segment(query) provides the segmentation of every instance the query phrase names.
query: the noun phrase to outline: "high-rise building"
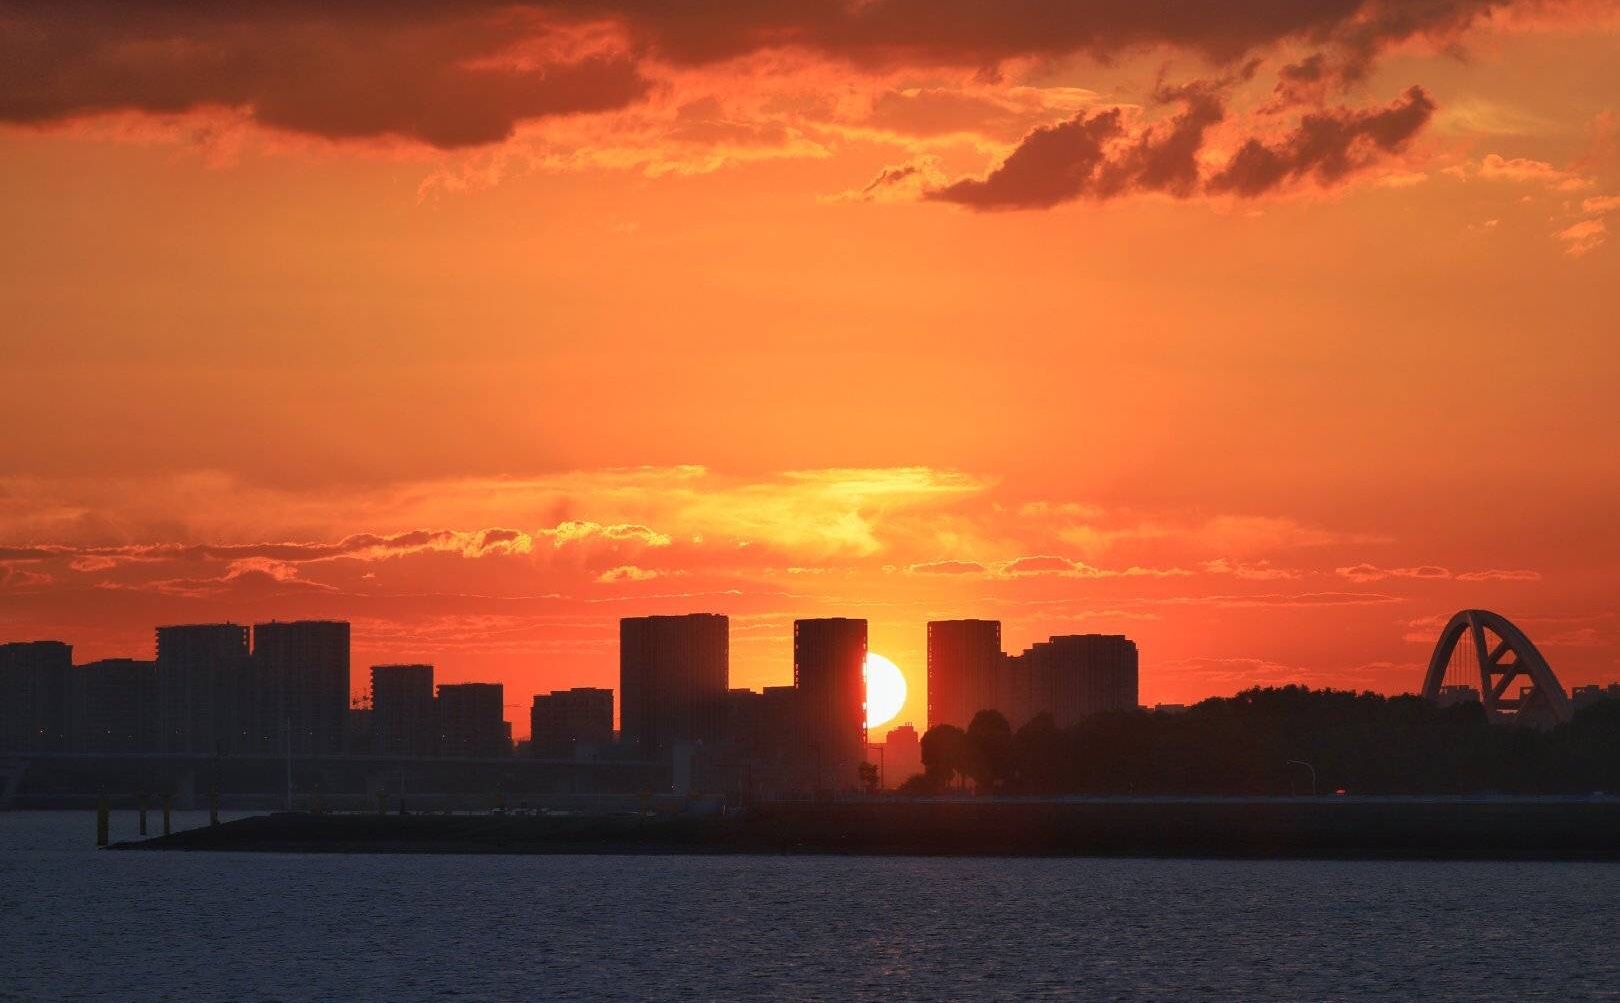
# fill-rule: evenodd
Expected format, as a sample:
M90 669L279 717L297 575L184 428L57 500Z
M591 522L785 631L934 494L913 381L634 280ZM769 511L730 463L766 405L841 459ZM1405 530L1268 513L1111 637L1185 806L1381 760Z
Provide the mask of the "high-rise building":
M744 755L757 755L761 748L765 736L762 726L763 694L747 688L730 688L727 693L726 704L726 734L728 741Z
M1105 712L1135 710L1138 705L1138 653L1135 643L1122 635L1087 634L1056 636L1032 646L1016 658L1016 671L1028 672L1032 698L1028 717L1048 712L1059 727L1065 727L1092 715ZM1014 729L1024 721L1008 717Z
M967 619L929 622L927 628L928 727L948 724L965 729L979 710L1003 708L1005 694L1000 691L1004 660L1001 645L1001 626L998 621Z
M440 755L455 758L499 758L511 755L510 727L504 720L504 687L496 683L462 683L458 684L441 684L438 688L437 706L439 727L438 749Z
M428 664L375 665L370 669L372 705L372 749L375 754L397 756L430 756L435 754L438 734L434 696L434 667Z
M253 656L271 697L271 725L276 750L287 746L294 755L336 755L343 751L350 692L350 624L339 621L294 621L256 624L253 629Z
M801 695L795 685L763 686L758 713L758 724L763 746L769 753L779 759L799 759L806 745L804 737L804 718Z
M70 714L70 676L72 664L72 647L56 640L0 644L0 751L61 751L67 746Z
M265 752L269 736L262 677L250 659L248 628L234 623L163 626L156 628L157 751L202 755L220 755Z
M1571 702L1575 708L1580 709L1607 700L1620 700L1620 683L1611 683L1606 686L1599 684L1592 684L1575 686L1570 689L1570 696ZM1442 695L1446 688L1442 687ZM1477 701L1477 692L1475 697Z
M344 741L344 755L374 755L374 712L368 700L353 698L346 714Z
M897 788L911 777L922 772L922 765L919 734L910 722L891 729L886 735L882 761L884 783L889 789Z
M866 755L864 664L867 652L867 622L863 619L825 618L797 620L794 626L794 679L798 695L803 744L802 754L812 770L818 787L841 789L855 787L859 781L859 767Z
M71 679L70 747L74 752L113 754L154 751L159 735L157 708L157 670L155 662L115 657L74 667Z
M613 738L613 690L604 688L577 687L534 696L531 711L531 754L537 758L570 758L584 746L607 746Z
M680 616L652 616L625 618L620 620L620 707L621 741L640 759L666 761L677 742L720 742L726 732L726 698L729 674L729 620L724 615L699 613Z

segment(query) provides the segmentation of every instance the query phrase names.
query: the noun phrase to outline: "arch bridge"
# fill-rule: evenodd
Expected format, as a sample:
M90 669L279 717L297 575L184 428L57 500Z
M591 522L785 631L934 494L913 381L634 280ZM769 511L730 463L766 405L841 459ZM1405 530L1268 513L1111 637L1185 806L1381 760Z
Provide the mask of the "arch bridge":
M1441 704L1477 698L1491 721L1508 721L1544 727L1569 721L1573 712L1569 697L1544 658L1526 634L1504 616L1485 610L1464 610L1455 614L1443 629L1430 660L1422 692L1424 698Z

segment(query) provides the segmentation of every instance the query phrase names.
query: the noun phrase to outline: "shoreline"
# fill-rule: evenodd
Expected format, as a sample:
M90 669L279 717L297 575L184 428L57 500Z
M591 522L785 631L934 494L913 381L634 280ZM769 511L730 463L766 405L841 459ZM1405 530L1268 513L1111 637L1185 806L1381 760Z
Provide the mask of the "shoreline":
M679 815L409 815L274 813L112 846L114 850L321 853L692 855L839 855L1391 860L1620 861L1620 801L1353 801L1293 799L1278 801L1126 801L1033 803L894 802L760 805L726 817Z

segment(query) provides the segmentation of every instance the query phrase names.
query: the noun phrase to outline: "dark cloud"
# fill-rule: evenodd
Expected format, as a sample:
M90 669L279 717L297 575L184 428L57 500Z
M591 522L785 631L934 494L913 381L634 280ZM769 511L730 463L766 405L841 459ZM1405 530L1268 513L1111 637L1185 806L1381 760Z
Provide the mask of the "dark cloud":
M662 57L689 63L712 62L771 47L797 47L862 64L915 64L988 66L1013 57L1082 54L1106 58L1135 47L1162 45L1190 50L1220 61L1235 60L1255 49L1284 39L1343 40L1360 52L1424 32L1454 28L1512 0L1236 0L1218 4L1180 0L870 0L838 3L827 0L766 0L746 5L714 0L626 0L593 5L596 10L616 13Z
M1332 184L1376 162L1381 155L1400 151L1431 119L1436 104L1422 88L1414 85L1399 101L1380 109L1333 109L1305 114L1296 129L1282 140L1269 144L1251 137L1222 170L1209 179L1207 189L1213 193L1230 193L1249 198L1263 194L1291 181L1312 177L1324 184Z
M965 179L926 194L925 198L956 203L983 210L1045 208L1097 192L1099 175L1107 160L1107 144L1123 134L1122 115L1117 108L1088 115L1084 113L1059 124L1041 127L1029 133L1008 158L984 179Z
M1130 135L1118 109L1078 115L1067 121L1033 130L1000 165L982 179L964 179L923 194L926 199L956 203L980 210L1040 209L1083 198L1103 200L1141 192L1163 192L1183 199L1203 192L1254 197L1307 177L1329 186L1377 162L1383 156L1401 150L1430 119L1436 106L1420 86L1389 106L1373 109L1335 108L1304 114L1296 128L1274 143L1250 138L1223 168L1207 178L1200 177L1199 159L1208 129L1226 117L1219 84L1195 84L1162 93L1183 103L1183 110L1171 119Z
M1179 197L1187 197L1196 193L1199 181L1198 153L1203 149L1206 131L1225 119L1225 107L1217 86L1193 85L1161 93L1161 100L1182 100L1185 109L1164 125L1149 127L1123 152L1110 159L1099 173L1096 195L1106 198L1132 191L1160 191Z
M175 113L213 107L248 110L264 126L333 139L400 137L448 148L500 141L522 120L622 107L641 98L649 88L630 54L529 51L520 43L545 36L546 28L534 13L487 4L377 3L162 3L65 0L59 3L0 3L0 121L41 123L81 114L130 109L156 113Z
M918 164L908 164L895 167L886 168L871 182L861 190L860 194L864 196L872 195L881 189L892 187L919 175L922 169Z
M1325 55L1319 51L1298 62L1285 65L1278 70L1273 100L1268 110L1280 110L1299 105L1318 105L1323 103L1330 87L1339 81L1339 75L1331 68Z
M1315 53L1300 62L1284 66L1278 73L1280 82L1291 85L1316 83L1324 78L1327 72L1324 56L1320 53Z
M265 0L255 3L182 0L0 0L0 121L43 124L89 113L124 110L172 114L217 106L247 113L266 126L333 139L400 137L447 149L499 141L525 120L627 107L648 94L647 60L706 65L769 49L793 48L852 65L872 67L941 66L980 67L982 79L996 79L998 63L1017 57L1110 56L1145 46L1169 46L1227 64L1286 39L1334 49L1348 75L1361 69L1391 42L1421 35L1454 35L1496 8L1539 0L1236 0L1220 4L1166 0L771 0L745 4L712 0L574 0L567 2L484 0ZM1138 183L1173 192L1187 185L1184 157L1160 175L1145 167L1133 173ZM1085 133L1107 124L1080 122L1049 139L1088 148ZM1192 143L1193 120L1184 133L1159 140ZM1174 145L1158 151L1169 165Z

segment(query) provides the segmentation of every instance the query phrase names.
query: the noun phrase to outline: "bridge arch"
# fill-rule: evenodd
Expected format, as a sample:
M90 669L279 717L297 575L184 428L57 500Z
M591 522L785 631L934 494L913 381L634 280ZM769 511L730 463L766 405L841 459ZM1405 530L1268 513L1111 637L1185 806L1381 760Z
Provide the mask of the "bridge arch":
M1428 665L1422 696L1431 701L1440 701L1448 667L1459 644L1466 642L1477 659L1479 698L1490 720L1544 725L1569 721L1573 712L1570 699L1545 659L1525 633L1505 617L1487 610L1464 610L1455 614L1442 630ZM1528 679L1529 687L1521 693L1509 691L1512 684Z

